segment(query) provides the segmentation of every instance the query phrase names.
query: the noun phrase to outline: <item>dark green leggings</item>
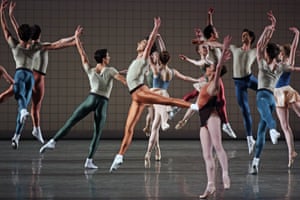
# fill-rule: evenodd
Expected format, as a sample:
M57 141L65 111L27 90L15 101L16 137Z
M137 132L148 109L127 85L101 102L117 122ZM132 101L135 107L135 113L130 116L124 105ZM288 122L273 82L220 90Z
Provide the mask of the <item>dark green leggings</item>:
M81 103L76 109L71 116L66 122L62 128L57 132L53 138L56 142L57 141L63 137L68 134L68 133L74 125L85 117L91 112L93 111L94 113L94 131L92 141L91 140L89 151L88 158L92 158L96 151L97 150L102 131L103 128L106 120L106 115L108 104L108 99L102 96L96 94L90 93L84 102Z

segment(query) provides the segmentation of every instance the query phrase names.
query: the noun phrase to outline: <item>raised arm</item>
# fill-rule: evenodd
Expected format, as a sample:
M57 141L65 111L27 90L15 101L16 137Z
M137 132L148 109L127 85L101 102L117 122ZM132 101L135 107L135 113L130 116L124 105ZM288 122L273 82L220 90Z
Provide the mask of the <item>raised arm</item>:
M14 15L13 14L14 10L16 6L16 2L10 2L9 9L9 17L12 25L14 29L19 41L20 41L20 40L18 32L19 25Z
M218 63L216 67L216 70L213 82L213 88L211 88L215 91L218 90L219 86L220 77L221 73L224 63L230 59L231 58L231 54L229 48L230 42L231 44L232 37L228 35L224 38L223 43L223 47L221 56Z
M161 51L166 51L166 47L164 42L160 34L157 34L157 39L160 50Z
M158 30L160 26L161 22L160 18L159 17L155 17L154 20L154 27L151 33L147 42L147 44L143 53L143 57L146 61L147 60L150 54L151 49L154 43L157 36Z
M264 30L257 43L257 50L256 48L257 60L258 60L262 59L263 53L266 46L270 40L275 30L276 23L276 19L273 14L272 11L267 12L268 18L271 22L271 25L266 26Z
M80 26L79 25L76 29L74 36L75 36L75 40L77 49L80 55L81 59L83 65L88 64L89 64L89 61L86 53L83 47L82 43L80 39L80 36L82 32L83 28Z
M290 27L289 29L294 32L295 35L291 46L290 52L289 61L288 65L293 66L295 65L295 58L296 50L298 45L299 39L299 30L295 27Z
M209 8L208 12L207 25L213 25L213 17L214 9L213 8Z
M199 28L195 28L194 30L195 34L195 38L193 39L192 40L192 44L198 44L198 45L203 43L205 40L205 38L204 38L202 30Z
M0 7L1 22L1 26L4 34L4 36L7 42L8 42L11 36L11 33L9 32L5 17L4 11L8 4L7 0L2 0Z

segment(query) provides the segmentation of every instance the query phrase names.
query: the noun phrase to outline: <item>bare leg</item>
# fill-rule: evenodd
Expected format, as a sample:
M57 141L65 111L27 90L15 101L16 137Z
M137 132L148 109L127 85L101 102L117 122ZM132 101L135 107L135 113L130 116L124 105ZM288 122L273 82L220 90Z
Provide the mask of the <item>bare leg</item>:
M10 87L6 90L0 94L0 103L2 103L6 101L8 99L14 95L13 86L14 85L10 85Z
M150 91L148 87L144 85L138 89L133 93L132 94L132 99L137 102L139 102L145 104L156 104L169 105L181 107L190 108L191 104L190 102L187 102L181 99L175 98L164 97L164 96L157 94L151 91Z
M291 107L297 115L299 118L300 116L300 102L298 101L290 105Z
M35 79L35 83L32 95L32 101L31 114L33 121L33 126L36 127L40 127L40 112L45 92L45 84L44 75L39 74L35 72L34 75Z
M124 155L132 141L132 138L134 133L134 129L138 120L139 120L143 110L144 110L144 105L143 103L139 103L135 101L132 101L132 103L130 107L126 123L125 130L121 146L119 152L120 155Z
M289 123L289 112L288 108L282 107L276 107L276 109L277 115L281 125L281 127L284 133L288 149L289 155L289 161L288 166L289 168L292 166L295 156L296 158L297 153L295 152L294 139L293 133Z

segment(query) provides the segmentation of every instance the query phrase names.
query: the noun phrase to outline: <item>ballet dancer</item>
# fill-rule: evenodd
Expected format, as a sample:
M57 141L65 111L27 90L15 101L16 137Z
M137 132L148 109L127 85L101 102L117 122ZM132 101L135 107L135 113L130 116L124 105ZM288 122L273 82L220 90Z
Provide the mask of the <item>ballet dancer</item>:
M280 46L280 51L279 58L283 64L289 65L288 71L284 71L280 77L278 81L274 90L274 94L276 106L276 112L281 125L281 127L284 133L286 142L287 143L289 160L288 163L288 168L291 168L294 162L295 157L297 156L297 152L295 151L294 138L293 132L290 125L289 120L289 108L292 108L299 118L300 116L300 96L298 92L290 86L291 72L294 71L300 72L300 67L294 67L295 63L295 58L296 50L298 45L299 37L299 30L295 27L290 27L290 30L294 33L294 37L293 41L291 45L288 44Z
M182 80L187 81L194 83L198 83L200 79L195 79L191 77L184 75L177 70L168 66L168 61L169 63L170 56L168 51L162 51L159 55L159 65L150 65L153 72L153 86L152 91L166 97L170 97L167 90L171 81L176 77ZM158 104L154 104L154 118L152 126L151 134L148 143L148 147L145 156L145 168L150 168L150 163L151 153L154 146L155 148L155 160L160 162L161 158L161 152L159 142L159 132L160 126L164 130L167 128L163 124L163 119L168 119L168 106Z
M255 154L250 168L249 169L249 174L257 174L260 158L265 142L265 136L268 127L271 140L273 144L277 144L280 133L276 129L276 122L273 117L272 113L275 109L275 101L273 93L276 83L283 71L285 66L281 63L277 64L277 60L280 50L277 44L269 42L272 37L276 24L276 19L271 10L267 14L268 18L271 22L271 25L266 26L257 44L256 52L258 67L258 89L256 95L256 99L257 109L260 116L260 120L258 125L256 145L255 148Z
M201 88L197 101L199 109L200 123L200 139L202 148L202 152L205 163L206 168L207 180L207 185L205 190L203 194L198 197L202 199L207 198L214 193L216 189L215 172L215 161L213 155L213 150L215 150L216 154L221 165L222 170L222 174L223 184L224 189L230 189L230 181L228 169L228 160L227 155L223 147L222 142L221 123L221 119L219 106L218 99L219 94L221 91L221 76L225 73L224 62L230 59L230 51L228 50L231 40L231 36L226 36L223 43L224 47L222 51L219 59L217 65L209 65L206 69L206 75L208 78L208 83Z
M124 134L120 148L118 153L115 157L109 171L111 172L118 169L123 162L123 157L128 148L131 143L134 132L134 129L144 109L145 104L157 104L170 105L189 108L190 107L197 110L198 108L196 104L192 104L183 100L174 98L170 98L162 96L151 91L144 83L144 76L146 69L148 65L148 60L151 48L156 38L161 22L160 18L156 17L154 20L154 27L149 37L148 41L144 39L137 43L137 55L136 59L132 62L128 69L128 72L126 78L129 90L132 100L131 106L130 106L126 123L125 128Z
M40 42L41 34L41 28L37 25L31 26L31 45L41 49L38 53L34 55L33 62L33 68L34 84L32 92L32 97L31 114L33 125L32 135L39 141L43 144L44 142L40 126L40 112L45 92L45 76L47 71L48 63L48 50L55 50L60 49L71 46L75 46L74 36L66 38L61 39L55 42L50 43L50 42ZM9 11L9 17L14 29L17 33L19 25L16 19L13 14L16 4L15 2L10 2ZM6 100L8 97L13 95L13 88L10 87L4 92L0 96L0 101Z
M106 120L108 103L113 86L113 80L115 79L126 85L126 81L124 77L113 67L108 66L110 62L110 57L109 52L105 49L99 49L94 53L94 57L97 63L95 67L92 67L87 56L81 41L80 38L83 28L79 25L74 33L77 48L82 61L82 65L83 69L88 76L90 85L90 92L86 99L77 107L73 113L60 130L44 145L40 149L40 153L44 153L46 149L54 149L57 142L59 140L65 136L70 132L71 128L75 126L78 122L88 115L89 113L94 112L94 130L92 140L90 146L88 155L85 162L84 167L87 168L97 169L98 167L93 162L93 158L96 151L98 147L103 128Z

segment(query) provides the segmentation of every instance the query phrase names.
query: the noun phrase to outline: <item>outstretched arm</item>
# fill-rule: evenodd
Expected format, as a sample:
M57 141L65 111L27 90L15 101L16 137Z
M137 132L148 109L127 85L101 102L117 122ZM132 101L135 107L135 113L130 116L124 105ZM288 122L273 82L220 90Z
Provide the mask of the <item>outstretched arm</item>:
M147 60L150 54L151 49L154 43L157 36L158 30L160 26L161 22L160 18L159 17L155 17L154 20L154 27L151 33L147 42L147 44L143 53L143 57L146 61Z
M70 36L72 37L63 38L55 42L50 43L46 43L43 45L43 49L48 50L55 50L64 48L76 45L75 38L75 36Z
M4 36L7 42L8 42L11 36L11 33L9 32L5 17L4 11L8 4L7 0L2 0L0 7L1 22L1 26L4 34Z
M199 79L192 78L192 77L181 74L180 72L174 69L173 72L174 70L174 75L178 78L182 80L195 83L199 82Z
M295 62L295 58L296 50L298 45L299 39L299 30L295 27L290 27L289 29L294 32L295 35L292 43L290 52L289 61L288 65L293 66L294 66Z
M119 73L115 75L114 78L115 79L119 81L126 86L127 86L126 78L122 75Z
M75 37L76 46L81 58L82 63L83 65L88 64L89 64L89 61L86 53L83 47L82 43L80 39L80 36L82 32L83 28L80 26L78 26L76 30L74 35Z
M270 40L274 32L276 24L276 19L273 14L272 11L267 12L268 18L271 22L271 25L266 26L262 34L259 39L258 43L257 44L256 55L257 53L257 60L258 60L262 59L263 53L266 46Z
M180 59L188 62L196 66L200 66L204 64L206 62L203 60L196 60L189 58L186 56L182 54L180 54L179 57Z

